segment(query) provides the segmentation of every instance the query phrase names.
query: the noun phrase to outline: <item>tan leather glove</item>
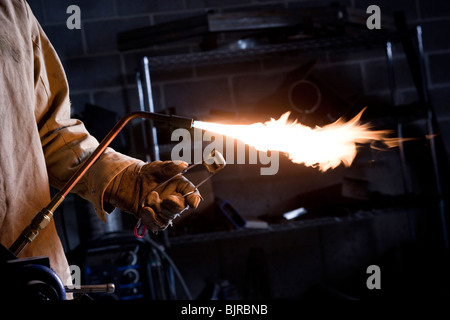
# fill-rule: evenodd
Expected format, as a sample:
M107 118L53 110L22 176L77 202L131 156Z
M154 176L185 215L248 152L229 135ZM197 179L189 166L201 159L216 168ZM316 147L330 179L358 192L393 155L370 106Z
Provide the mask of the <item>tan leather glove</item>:
M149 163L139 162L130 166L122 172L109 184L104 196L105 205L110 205L116 207L125 212L133 214L153 232L165 230L175 217L188 207L196 208L201 200L201 196L195 186L182 175L178 174L188 167L187 162L157 161ZM173 176L176 176L167 183L155 190L156 187ZM185 197L182 196L188 193L191 193Z

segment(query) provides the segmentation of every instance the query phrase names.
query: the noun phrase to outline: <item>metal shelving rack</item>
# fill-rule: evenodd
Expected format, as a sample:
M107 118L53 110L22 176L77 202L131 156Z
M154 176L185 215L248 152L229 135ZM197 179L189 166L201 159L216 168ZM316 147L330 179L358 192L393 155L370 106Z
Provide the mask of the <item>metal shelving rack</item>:
M209 65L220 63L228 63L239 62L269 57L274 55L295 52L299 54L304 53L331 51L345 51L363 49L369 49L382 46L385 44L388 37L385 32L371 31L367 31L353 34L319 38L315 38L305 39L293 42L274 44L261 45L254 48L235 50L219 50L160 56L148 57L151 71L162 70L167 70L190 66Z
M142 73L148 72L170 70L181 68L241 62L267 58L292 53L300 55L305 53L336 52L346 52L358 50L380 49L385 51L388 64L390 88L392 95L395 91L395 83L392 77L392 51L389 51L392 43L402 42L405 47L405 39L417 37L416 32L412 33L406 26L404 21L405 26L396 30L369 30L360 25L349 24L343 33L320 37L305 38L290 42L261 45L252 48L236 50L225 49L169 55L142 57L148 60L147 70L141 70ZM439 212L442 220L443 232L445 247L448 248L448 241L443 201L442 199ZM425 83L417 84L419 95L427 91ZM438 188L440 191L439 171L435 162L434 164L435 173ZM416 71L415 80L423 78L424 70ZM433 147L431 151L434 159L436 152ZM427 99L420 99L428 107ZM151 97L151 93L146 93L147 97ZM423 56L423 49L418 53ZM411 46L408 51L414 51ZM423 113L418 116L423 119ZM441 190L439 196L443 199ZM402 115L408 118L410 115ZM410 57L415 55L410 53ZM435 132L432 127L431 132Z

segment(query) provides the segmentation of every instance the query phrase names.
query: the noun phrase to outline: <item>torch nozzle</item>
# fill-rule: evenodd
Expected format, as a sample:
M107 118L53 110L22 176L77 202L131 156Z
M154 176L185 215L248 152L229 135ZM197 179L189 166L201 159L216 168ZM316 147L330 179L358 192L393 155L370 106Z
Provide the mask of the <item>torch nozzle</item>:
M177 128L182 128L191 129L193 125L194 120L191 118L173 115L154 113L148 112L138 111L127 114L124 118L122 118L116 126L119 130L129 121L135 118L142 118L151 120L158 123L164 123ZM114 127L113 129L114 133L116 131Z
M184 117L172 115L170 115L169 124L174 127L179 128L184 128L188 129L192 128L192 127L194 120L191 118Z

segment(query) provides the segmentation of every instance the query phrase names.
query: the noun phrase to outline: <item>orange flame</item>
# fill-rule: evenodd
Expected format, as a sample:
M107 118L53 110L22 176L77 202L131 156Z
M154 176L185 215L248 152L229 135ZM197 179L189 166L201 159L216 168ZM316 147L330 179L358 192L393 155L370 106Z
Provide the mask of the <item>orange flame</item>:
M369 124L360 124L360 120L363 110L347 123L341 118L334 122L323 127L311 128L295 121L291 122L287 121L291 112L286 112L277 120L272 119L264 123L256 123L248 125L237 125L221 124L198 121L194 121L194 127L237 139L261 151L278 151L287 155L292 162L319 168L322 172L338 167L342 162L347 167L351 165L357 153L357 144L368 143L374 140L383 141L389 148L396 145L395 139L385 137L391 131L385 130L371 131Z

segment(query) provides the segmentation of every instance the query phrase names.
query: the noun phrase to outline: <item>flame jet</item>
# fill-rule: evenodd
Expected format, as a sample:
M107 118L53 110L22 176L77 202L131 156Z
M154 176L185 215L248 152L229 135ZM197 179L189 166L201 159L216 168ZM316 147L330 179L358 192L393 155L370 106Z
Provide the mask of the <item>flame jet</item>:
M360 120L364 109L347 123L341 118L334 122L325 126L312 128L301 124L296 121L289 121L290 112L284 113L278 120L272 119L264 123L256 123L248 125L220 124L194 120L193 127L234 138L254 147L260 151L277 151L285 154L292 162L318 168L322 172L335 168L342 163L347 167L351 165L357 153L357 145L377 141L382 141L389 147L395 146L395 139L387 138L390 130L371 130L369 123L361 124Z

